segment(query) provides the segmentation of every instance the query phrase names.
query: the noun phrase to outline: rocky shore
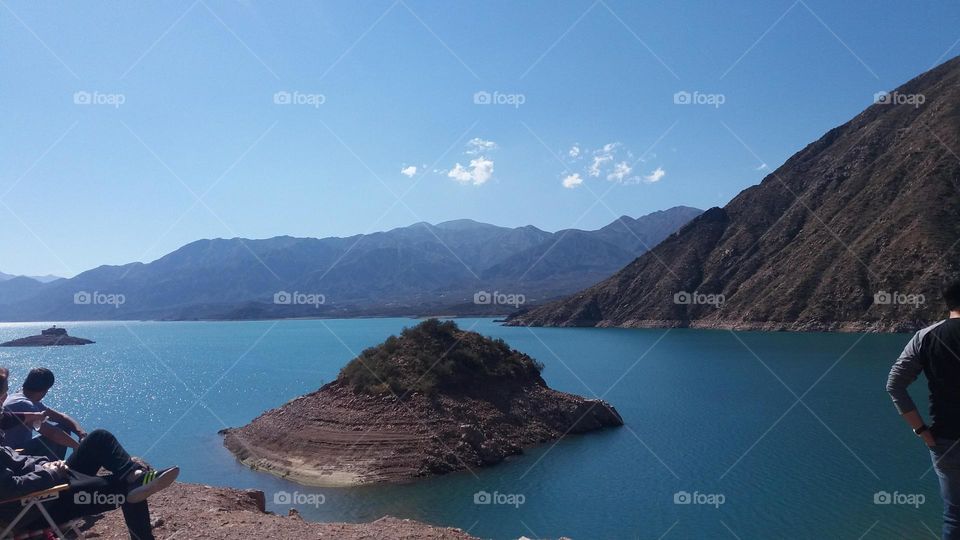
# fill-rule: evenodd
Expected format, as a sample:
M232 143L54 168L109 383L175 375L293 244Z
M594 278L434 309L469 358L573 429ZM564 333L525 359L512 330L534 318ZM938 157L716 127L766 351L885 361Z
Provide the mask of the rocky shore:
M304 521L293 511L288 517L266 512L264 506L264 492L181 483L149 498L155 538L161 539L248 540L254 538L268 538L282 540L317 539L356 540L389 539L464 540L476 539L459 529L436 527L410 520L385 517L371 523L354 524L346 523L320 523ZM108 540L129 540L121 512L115 511L87 521L85 533L87 537Z
M452 322L439 323L433 319L364 352L344 368L337 380L312 393L298 398L265 413L241 428L224 430L224 444L247 466L307 485L340 486L404 481L496 464L532 446L573 434L622 425L623 421L612 405L549 389L540 375L540 366L528 356L478 334L459 330Z
M501 322L506 326L538 326L655 329L680 328L741 331L790 332L911 333L930 325L937 321L922 320L839 321L815 320L793 321L749 321L732 319L682 320L656 319L632 319L622 322L610 320L590 321L567 320L563 321L533 321L522 316L510 317Z

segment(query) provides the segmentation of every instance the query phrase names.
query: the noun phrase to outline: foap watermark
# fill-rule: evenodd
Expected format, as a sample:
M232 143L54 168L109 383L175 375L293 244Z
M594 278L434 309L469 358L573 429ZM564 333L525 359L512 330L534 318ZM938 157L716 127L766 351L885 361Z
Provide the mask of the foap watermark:
M518 508L525 503L526 499L525 494L513 493L502 493L495 491L491 493L483 490L476 492L473 496L474 505L501 505L512 506Z
M710 305L719 308L725 303L725 295L721 294L712 294L700 293L696 291L692 292L680 291L673 295L673 303L680 305Z
M490 292L482 290L474 294L474 304L479 305L508 305L517 308L525 303L526 300L525 295L518 293L502 293L498 291Z
M316 93L306 93L298 91L276 91L273 96L273 103L277 105L297 105L310 106L317 108L326 103L326 98L324 94Z
M911 506L918 508L925 503L926 498L924 494L916 493L901 493L897 491L891 492L883 491L879 491L873 494L873 502L877 505L902 505Z
M117 308L126 303L126 299L125 295L118 293L105 293L97 291L91 292L83 291L79 291L74 294L73 302L77 305L111 305Z
M909 105L917 108L925 103L925 94L908 94L900 93L896 91L892 92L881 91L874 94L874 103L888 105Z
M119 93L107 93L96 91L76 91L73 95L73 103L77 105L104 105L118 108L125 103L126 99L125 94Z
M506 105L518 108L526 102L525 94L519 93L504 93L497 91L491 92L482 90L473 93L473 103L477 105Z
M874 303L878 305L909 305L916 307L925 304L925 295L921 294L909 294L896 291L892 292L882 291L878 291L874 296Z
M326 302L325 295L317 293L305 293L297 291L292 292L282 291L278 291L273 296L273 303L279 305L311 305L317 308Z
M725 103L726 99L725 94L719 93L705 93L697 91L691 92L683 90L673 93L673 103L679 105L708 105L717 108Z
M274 492L273 499L274 504L286 506L292 505L297 506L311 506L318 507L325 503L325 495L318 493L304 493L296 491L292 492L282 491Z
M674 492L673 499L674 504L681 505L702 505L713 506L717 508L725 503L726 498L724 494L720 493L702 493L698 491L691 492L683 491Z
M74 492L74 504L81 505L103 505L120 506L126 503L126 498L123 494L80 491Z

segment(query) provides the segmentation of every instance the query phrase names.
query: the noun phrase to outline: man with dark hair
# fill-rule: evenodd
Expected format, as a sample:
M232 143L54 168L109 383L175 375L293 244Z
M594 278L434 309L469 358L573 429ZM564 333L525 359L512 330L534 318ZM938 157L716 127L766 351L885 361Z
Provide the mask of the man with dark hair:
M14 413L46 413L47 420L31 425L21 422L3 430L5 445L23 450L26 455L44 456L55 460L65 458L67 447L76 449L87 434L75 419L47 406L41 402L55 382L54 374L47 368L39 367L30 370L22 386L22 390L9 396L3 404L3 410ZM70 433L76 434L79 440L72 439ZM39 436L33 437L33 430L38 430Z
M897 409L916 434L922 439L929 449L938 478L944 506L942 536L943 540L960 540L960 439L960 276L953 276L944 281L941 292L949 314L948 318L921 330L914 335L890 371L886 387ZM924 373L928 383L930 398L929 411L931 426L925 424L906 388L919 376L920 372Z

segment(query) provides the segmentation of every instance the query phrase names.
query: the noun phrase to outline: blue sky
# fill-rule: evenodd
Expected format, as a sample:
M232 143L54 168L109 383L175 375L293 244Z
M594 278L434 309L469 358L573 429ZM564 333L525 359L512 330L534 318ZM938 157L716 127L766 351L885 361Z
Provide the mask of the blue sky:
M0 4L0 108L3 142L0 146L0 270L12 273L71 275L98 265L152 260L198 238L350 235L428 221L468 218L509 226L532 224L547 230L600 227L622 214L636 216L675 205L720 206L808 143L871 104L875 92L891 88L960 53L960 6L955 2L831 2L822 0L745 2L509 2L337 1L333 2L177 1L142 3L37 2L2 0ZM674 103L677 92L689 92L692 103Z

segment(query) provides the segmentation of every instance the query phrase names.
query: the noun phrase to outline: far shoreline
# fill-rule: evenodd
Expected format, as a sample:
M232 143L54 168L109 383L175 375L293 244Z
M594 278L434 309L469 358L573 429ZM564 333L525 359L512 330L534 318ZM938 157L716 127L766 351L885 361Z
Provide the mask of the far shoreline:
M54 319L42 321L0 321L0 328L7 326L63 324L187 323L208 323L229 322L233 323L256 322L359 320L390 319L424 320L429 318L448 319L489 319L501 326L513 327L571 329L615 329L628 330L647 329L752 332L802 334L867 334L884 335L911 334L934 322L922 322L915 325L901 322L895 326L905 329L890 329L891 323L855 321L839 321L824 323L805 323L742 321L707 321L651 320L631 321L626 325L606 325L604 321L591 325L538 325L510 324L510 314L429 314L425 315L365 315L330 317L326 316L310 317L228 318L141 319Z

